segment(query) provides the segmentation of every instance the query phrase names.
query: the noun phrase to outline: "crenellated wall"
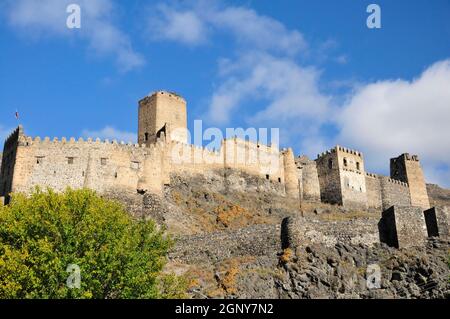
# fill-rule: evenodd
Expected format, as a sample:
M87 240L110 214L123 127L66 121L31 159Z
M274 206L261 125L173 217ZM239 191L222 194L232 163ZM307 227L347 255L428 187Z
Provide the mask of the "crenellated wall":
M278 148L266 146L237 139L223 140L220 151L212 151L208 149L175 141L168 141L163 132L156 142L148 146L114 141L104 141L88 139L45 138L25 136L21 127L13 133L5 145L5 158L1 173L3 186L1 196L5 196L11 192L29 192L37 186L51 188L57 191L61 191L68 187L76 189L83 188L91 188L102 193L117 189L132 192L149 192L160 194L164 185L170 184L171 173L183 172L193 174L199 174L229 169L266 179L281 186L286 191L286 177L285 170L290 167L284 159L289 157L289 152L279 152ZM289 195L298 197L298 179L289 178ZM293 172L295 176L295 166L291 150Z
M385 210L394 205L401 206L411 206L411 201L410 197L408 184L385 176L379 176L381 192L382 202L382 209Z

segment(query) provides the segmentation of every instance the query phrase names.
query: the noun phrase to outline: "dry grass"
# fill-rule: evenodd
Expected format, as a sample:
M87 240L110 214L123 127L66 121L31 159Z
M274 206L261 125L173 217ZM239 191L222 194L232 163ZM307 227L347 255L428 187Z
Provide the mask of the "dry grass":
M348 221L353 219L362 218L368 218L379 217L379 215L380 214L361 211L355 211L351 212L345 212L347 213L339 212L333 212L319 215L319 219L323 220L324 221Z
M283 250L283 254L279 257L280 263L281 261L284 265L285 264L291 261L292 257L293 257L293 253L292 249L288 248L287 248Z

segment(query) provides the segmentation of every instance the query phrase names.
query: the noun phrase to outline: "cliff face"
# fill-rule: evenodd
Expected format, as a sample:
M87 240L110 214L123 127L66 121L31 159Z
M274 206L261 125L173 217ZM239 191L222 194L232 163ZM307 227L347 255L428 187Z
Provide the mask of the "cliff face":
M382 211L347 210L341 207L319 203L294 200L282 196L274 183L240 173L230 173L234 187L228 188L212 176L196 175L172 175L170 186L166 186L163 197L146 194L110 194L125 203L133 215L153 217L158 223L163 224L176 240L176 244L170 255L167 270L186 275L190 280L190 293L192 298L449 298L448 241L430 239L424 247L398 250L379 244L378 224ZM296 220L298 247L287 249L282 231L282 222L287 216ZM371 289L367 288L367 279L371 277L373 264L380 269L379 288ZM433 203L445 203L447 190L431 187L430 195Z

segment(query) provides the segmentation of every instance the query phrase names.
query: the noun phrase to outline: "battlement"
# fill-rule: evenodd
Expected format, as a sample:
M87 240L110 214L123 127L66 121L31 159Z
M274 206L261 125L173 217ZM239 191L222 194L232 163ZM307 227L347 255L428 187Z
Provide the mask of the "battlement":
M377 174L367 172L365 172L366 177L373 178L375 179L381 177Z
M161 90L159 91L155 91L151 93L145 97L140 100L139 99L139 104L141 104L141 102L145 102L157 96L167 96L169 97L185 103L186 103L186 100L180 95L174 92L164 91L165 90Z
M351 149L347 148L337 145L335 148L337 151L346 153L357 156L362 158L363 156L361 152Z
M387 177L383 177L385 180L387 182L398 185L408 188L406 187L409 187L408 183L403 182L399 180L394 179Z
M87 144L102 144L113 145L131 148L144 148L147 146L144 144L140 145L136 143L113 140L111 141L108 139L102 140L99 138L85 138L87 139L81 137L77 139L73 137L68 138L64 137L60 138L57 137L51 138L47 136L43 138L39 136L34 137L26 136L21 136L19 140L21 142L21 146L30 146L38 144L51 144L49 143L56 144L58 143L63 144L78 144L82 145Z
M399 156L400 157L394 158L391 160L395 163L398 160L403 160L408 161L419 162L419 156L417 155L411 155L408 153L404 153Z
M336 153L337 152L341 152L357 156L362 158L363 156L364 155L360 152L352 149L346 148L338 145L333 148L317 155L317 159L321 158L330 154Z

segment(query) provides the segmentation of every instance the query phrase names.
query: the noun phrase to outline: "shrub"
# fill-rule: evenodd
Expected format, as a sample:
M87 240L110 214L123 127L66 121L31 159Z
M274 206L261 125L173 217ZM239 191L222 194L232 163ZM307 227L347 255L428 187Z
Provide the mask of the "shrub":
M181 281L177 282L175 277L165 277L160 274L166 262L166 254L172 243L152 221L134 220L119 203L101 198L95 192L88 190L67 190L63 193L56 193L50 190L44 191L37 189L28 197L22 194L14 194L10 205L0 207L0 298L153 298L178 297L182 295ZM70 265L75 265L72 269L79 267L80 281L79 288L75 287L76 281L70 281L78 275L67 272Z

